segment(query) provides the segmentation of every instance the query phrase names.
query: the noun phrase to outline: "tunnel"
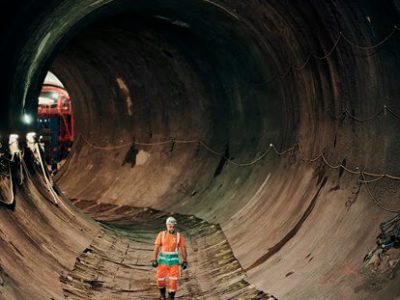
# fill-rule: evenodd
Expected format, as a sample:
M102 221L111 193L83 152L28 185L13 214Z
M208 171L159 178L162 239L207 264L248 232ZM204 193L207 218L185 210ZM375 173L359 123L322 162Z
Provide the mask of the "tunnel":
M400 251L398 247L383 250L375 247L382 225L400 214L399 121L400 5L398 1L330 1L120 0L20 0L1 12L1 53L2 79L0 85L1 186L3 199L8 192L12 199L0 206L0 299L156 299L158 294L151 262L151 252L157 232L163 230L166 216L174 215L188 242L188 269L183 271L177 299L400 299ZM66 162L54 177L48 175L25 145L18 159L9 159L8 136L17 133L23 146L25 134L35 130L34 122L41 85L48 71L53 72L62 82L73 100L76 138Z

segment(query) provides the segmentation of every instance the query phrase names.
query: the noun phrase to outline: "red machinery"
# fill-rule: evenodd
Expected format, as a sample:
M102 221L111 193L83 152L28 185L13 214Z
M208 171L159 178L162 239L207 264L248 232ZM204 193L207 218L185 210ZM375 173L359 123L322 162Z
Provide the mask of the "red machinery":
M74 116L69 95L66 90L61 87L47 84L44 84L39 97L38 114L38 125L40 132L43 136L46 148L46 156L47 160L52 166L54 172L57 168L57 164L65 158L68 154L75 137L74 124Z

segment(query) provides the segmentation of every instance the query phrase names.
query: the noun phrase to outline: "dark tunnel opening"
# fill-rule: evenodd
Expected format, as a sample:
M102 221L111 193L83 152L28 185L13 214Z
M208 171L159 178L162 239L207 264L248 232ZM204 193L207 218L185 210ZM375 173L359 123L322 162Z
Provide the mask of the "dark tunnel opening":
M23 116L34 115L40 83L48 69L60 78L74 101L76 139L66 163L53 178L47 176L25 155L10 163L6 155L1 155L2 193L15 191L15 208L1 210L1 247L7 255L0 262L0 298L9 299L64 299L100 299L101 295L125 300L139 289L138 299L146 293L149 270L145 268L118 288L119 294L111 294L106 277L89 277L91 263L101 257L125 260L117 253L126 251L137 264L146 263L151 237L167 215L175 215L182 219L182 230L191 237L191 254L195 261L183 287L184 299L272 299L271 294L280 299L396 299L400 294L397 271L400 261L398 248L373 250L367 262L362 259L375 245L380 223L399 213L398 123L400 118L399 95L399 5L395 2L356 1L349 3L338 1L302 3L271 1L230 2L222 1L88 1L79 4L63 1L41 1L37 6L26 1L33 9L24 27L18 23L28 9L15 9L16 19L3 36L15 40L15 46L2 44L2 54L10 58L5 67L12 76L1 85L1 123L2 153L10 152L6 138L11 133L25 134L32 129L20 122ZM34 287L23 284L25 274L40 269ZM70 200L95 219L109 225L99 225L72 206ZM212 286L213 292L205 293L204 285ZM105 264L101 267L110 270L115 266ZM24 249L35 245L29 254ZM11 189L13 175L17 180Z
M136 157L155 157L146 166L137 170L126 169L139 179L152 175L159 165L168 168L176 164L177 173L165 172L165 186L176 177L185 178L196 181L190 173L192 168L209 160L210 167L215 164L214 159L227 154L225 148L229 147L237 160L250 160L264 152L268 143L273 142L282 134L280 117L282 109L274 96L275 91L270 89L271 100L267 103L260 101L269 91L263 86L252 85L253 77L259 80L263 76L255 60L257 52L248 50L252 46L245 43L249 38L244 34L238 37L231 25L227 33L223 26L209 31L208 37L199 36L194 21L193 29L176 25L177 21L167 22L159 17L141 19L135 15L134 20L119 18L94 26L71 42L69 47L55 59L52 69L63 78L73 98L77 99L77 131L86 147L82 147L83 155L89 150L118 150L112 160L126 159L131 152L125 153L133 145L138 148ZM96 175L109 158L109 154L99 152L93 163L97 166ZM76 182L67 181L78 190L77 181L86 189L91 187L78 176L93 177L84 173L64 177L75 178ZM110 174L108 180L103 172L103 181L105 190L112 186L116 176ZM200 141L210 145L217 154L210 152L198 145ZM106 196L97 183L93 182L97 193ZM163 185L153 187L153 193L166 193L158 190ZM214 176L202 179L211 183ZM204 30L205 24L201 23L197 26ZM145 143L155 144L150 149ZM174 56L165 55L165 50ZM246 148L251 143L253 149Z

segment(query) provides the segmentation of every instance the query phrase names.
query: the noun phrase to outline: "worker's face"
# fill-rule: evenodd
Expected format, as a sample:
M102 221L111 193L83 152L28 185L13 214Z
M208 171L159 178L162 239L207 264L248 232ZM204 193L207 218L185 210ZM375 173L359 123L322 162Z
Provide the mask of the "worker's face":
M167 229L170 233L171 232L175 231L175 225L173 224L167 224L166 227L167 225Z

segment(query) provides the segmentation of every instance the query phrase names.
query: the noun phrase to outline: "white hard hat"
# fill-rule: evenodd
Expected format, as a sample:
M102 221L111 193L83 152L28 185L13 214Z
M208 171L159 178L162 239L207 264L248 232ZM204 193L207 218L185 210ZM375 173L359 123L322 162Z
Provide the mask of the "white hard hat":
M33 143L35 142L36 134L35 132L28 132L26 135L26 139L29 143Z
M166 221L166 224L169 225L175 225L177 224L177 220L173 217L168 217Z

